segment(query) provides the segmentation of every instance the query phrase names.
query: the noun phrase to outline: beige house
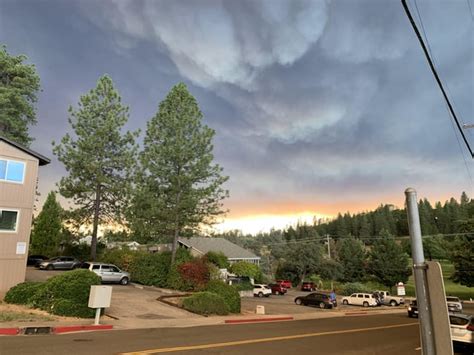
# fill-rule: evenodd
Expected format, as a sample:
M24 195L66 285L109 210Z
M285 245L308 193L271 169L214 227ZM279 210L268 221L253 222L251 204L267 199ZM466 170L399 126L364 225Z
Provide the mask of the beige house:
M31 150L0 136L0 295L4 294L11 287L25 280L26 266L31 227L33 208L38 172L38 167L48 164L51 160Z

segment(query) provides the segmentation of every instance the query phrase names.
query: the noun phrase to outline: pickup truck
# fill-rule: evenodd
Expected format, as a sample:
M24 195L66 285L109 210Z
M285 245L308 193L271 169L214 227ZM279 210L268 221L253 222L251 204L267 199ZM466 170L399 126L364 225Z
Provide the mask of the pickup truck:
M397 306L405 303L404 298L397 296L393 296L387 291L375 291L375 293L377 293L382 297L383 303L383 304L393 306Z

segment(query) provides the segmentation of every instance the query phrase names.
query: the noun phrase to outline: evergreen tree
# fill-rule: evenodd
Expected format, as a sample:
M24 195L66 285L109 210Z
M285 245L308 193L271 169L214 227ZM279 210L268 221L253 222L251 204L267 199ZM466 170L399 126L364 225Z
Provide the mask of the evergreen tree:
M57 201L55 192L50 192L47 197L42 209L38 216L34 221L34 226L31 234L30 247L30 254L36 254L45 255L51 257L55 256L58 253L60 244L62 240L63 229L62 225L63 217L63 209Z
M202 114L195 99L189 92L185 84L181 83L173 87L165 100L160 103L158 113L148 122L143 151L140 156L141 169L137 177L137 187L134 198L134 204L129 217L133 227L137 232L148 233L150 237L155 239L161 236L169 237L173 242L172 262L174 260L178 238L194 233L203 225L211 225L216 223L216 218L224 213L222 201L229 194L222 186L229 178L222 175L223 168L213 162L214 158L212 141L215 131L202 124Z
M80 98L78 109L69 108L70 116L69 121L76 137L66 134L57 146L53 141L54 151L58 158L65 166L68 176L62 178L59 184L59 191L64 197L74 199L74 204L78 207L76 217L84 223L92 224L91 259L95 260L96 254L98 225L119 219L127 201L127 197L130 189L131 171L135 164L136 148L134 141L138 133L126 132L122 135L122 129L128 119L128 107L123 105L110 77L104 76L98 80L97 86L88 93Z
M364 245L361 241L351 237L341 239L339 242L338 249L338 262L342 265L343 269L343 280L348 282L352 282L361 281L365 278L366 272L366 255Z
M408 255L403 250L402 246L396 243L395 239L386 231L382 231L381 237L375 241L369 254L369 269L379 282L388 287L392 287L399 282L406 282L411 274L411 270L409 264Z
M452 276L453 280L469 287L474 287L474 235L457 236L455 240L451 257L454 267L454 272ZM471 231L474 230L474 218L469 221L466 221L467 226Z
M0 46L0 134L5 137L25 146L29 146L32 140L28 133L28 127L36 123L36 111L34 106L37 101L37 94L40 89L40 79L37 73L34 65L29 65L24 63L27 59L25 55L13 56L8 53L5 46Z

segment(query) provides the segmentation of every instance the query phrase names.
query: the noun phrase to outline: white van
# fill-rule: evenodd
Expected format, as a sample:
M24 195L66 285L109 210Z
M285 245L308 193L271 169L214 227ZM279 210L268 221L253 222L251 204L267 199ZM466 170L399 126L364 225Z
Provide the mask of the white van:
M347 297L343 297L341 302L345 305L357 305L365 307L374 306L378 306L377 301L375 297L371 294L367 293L355 293Z

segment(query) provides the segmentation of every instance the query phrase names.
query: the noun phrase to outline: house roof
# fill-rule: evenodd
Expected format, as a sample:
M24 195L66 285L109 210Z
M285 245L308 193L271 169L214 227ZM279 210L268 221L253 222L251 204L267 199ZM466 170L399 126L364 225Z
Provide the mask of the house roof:
M203 254L205 254L210 251L217 252L221 252L226 255L228 259L261 259L251 252L223 238L209 238L193 237L191 238L180 238L178 242L188 247L194 248L194 249Z
M42 155L13 141L2 136L0 136L0 141L3 141L8 144L13 146L22 151L38 159L39 161L39 165L42 166L46 165L50 163L50 159L49 159Z

